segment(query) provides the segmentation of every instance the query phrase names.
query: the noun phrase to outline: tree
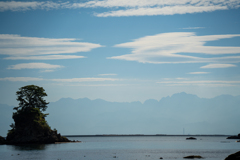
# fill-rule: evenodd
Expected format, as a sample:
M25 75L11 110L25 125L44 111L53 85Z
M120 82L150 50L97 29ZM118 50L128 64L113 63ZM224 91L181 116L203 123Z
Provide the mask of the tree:
M40 143L44 143L65 142L71 141L66 138L67 137L63 137L57 133L57 130L51 130L51 128L48 124L45 118L47 114L43 114L42 111L45 111L48 103L43 99L47 95L42 87L37 86L33 85L28 85L20 88L16 93L18 97L16 98L19 102L19 106L14 108L15 112L14 112L12 117L15 123L10 125L12 129L8 132L6 140L8 144L17 144Z
M17 99L19 102L19 106L14 108L15 110L20 111L18 110L23 110L31 108L38 108L43 111L45 111L48 103L42 98L46 96L47 96L44 89L41 87L33 85L26 85L28 86L21 87L16 93L17 97L18 95Z

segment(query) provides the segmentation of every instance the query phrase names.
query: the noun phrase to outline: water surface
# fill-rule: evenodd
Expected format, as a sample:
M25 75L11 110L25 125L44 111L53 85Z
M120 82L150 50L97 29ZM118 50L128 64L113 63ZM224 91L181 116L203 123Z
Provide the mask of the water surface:
M0 145L0 159L15 160L15 159L22 160L34 159L39 160L72 160L78 159L89 160L107 160L111 159L132 160L145 160L158 159L161 157L164 159L183 159L183 157L190 155L199 155L205 158L205 160L223 160L230 154L240 151L240 143L237 143L236 140L229 140L222 136L196 136L197 140L186 140L186 136L151 136L127 137L69 137L69 139L82 141L82 143L66 143L58 144L36 145L23 145L19 146L9 145Z

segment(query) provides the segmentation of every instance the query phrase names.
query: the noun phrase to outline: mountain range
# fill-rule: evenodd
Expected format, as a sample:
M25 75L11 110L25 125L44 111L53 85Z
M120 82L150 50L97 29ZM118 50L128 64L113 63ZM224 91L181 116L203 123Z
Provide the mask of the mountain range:
M240 96L222 95L211 99L201 98L195 95L183 93L177 93L171 96L165 97L158 101L153 99L146 100L144 103L138 102L109 102L101 99L91 100L87 98L74 99L68 98L63 98L55 102L51 102L48 106L46 113L49 113L46 119L51 127L57 129L62 135L84 135L107 134L187 134L220 134L235 135L240 133L239 123L240 121ZM9 125L13 122L12 118L13 106L9 106L5 104L0 104L0 135L5 136L10 128Z

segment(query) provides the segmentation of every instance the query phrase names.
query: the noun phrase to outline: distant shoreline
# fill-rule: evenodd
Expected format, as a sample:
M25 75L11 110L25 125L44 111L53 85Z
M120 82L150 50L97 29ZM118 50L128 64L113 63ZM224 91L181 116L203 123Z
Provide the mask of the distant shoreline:
M186 137L191 136L196 136L194 137L201 136L211 136L215 137L213 136L218 137L228 137L233 135L221 135L215 134L217 135L204 135L206 134L202 135L198 134L196 135L176 135L160 134L151 135L141 134L103 134L101 135L64 135L64 137L133 137L148 136L184 136Z

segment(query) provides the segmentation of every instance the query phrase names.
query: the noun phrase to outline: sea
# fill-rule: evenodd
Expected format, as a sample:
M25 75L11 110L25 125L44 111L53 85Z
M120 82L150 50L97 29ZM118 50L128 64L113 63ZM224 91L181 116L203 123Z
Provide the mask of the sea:
M0 159L3 160L118 160L150 160L165 159L167 160L184 159L183 157L191 155L200 155L206 160L223 160L230 154L240 151L240 143L235 140L229 139L225 136L195 136L198 140L186 140L187 136L94 136L92 137L67 137L72 140L80 141L82 142L36 145L0 145Z

